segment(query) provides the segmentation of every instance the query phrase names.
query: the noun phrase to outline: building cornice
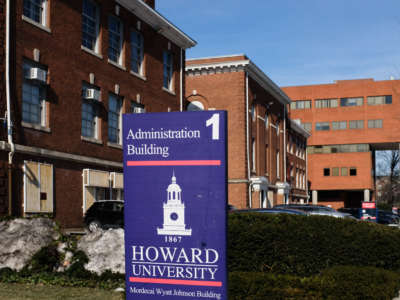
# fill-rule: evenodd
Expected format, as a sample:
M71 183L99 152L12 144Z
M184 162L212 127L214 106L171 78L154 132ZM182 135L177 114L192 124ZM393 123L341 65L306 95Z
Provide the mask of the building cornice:
M290 125L293 130L307 138L311 136L311 133L306 130L294 120L292 119L290 119Z
M18 153L28 154L32 155L36 155L53 159L57 159L76 162L81 163L85 163L93 165L98 165L108 167L120 168L121 169L123 168L123 164L120 162L105 160L97 158L73 154L57 151L36 147L27 146L18 144L15 144L15 152ZM10 151L11 147L8 143L4 141L0 141L0 150L6 151Z
M253 80L257 82L260 86L266 90L280 102L285 105L290 103L291 101L289 97L260 69L250 60L246 59L245 60L241 59L242 60L237 60L218 62L209 62L197 64L193 64L193 63L186 65L185 69L187 76L193 76L206 75L218 73L225 73L242 71L246 71ZM191 62L195 61L197 59L192 59ZM230 55L225 57L231 57Z
M198 43L191 38L182 31L177 27L175 26L159 13L153 9L141 0L117 0L115 1L128 10L139 18L144 22L148 24L153 28L159 33L183 49L187 49L194 46Z
M210 63L194 64L186 65L185 68L186 74L189 76L208 75L212 74L236 72L245 70L249 63L249 60L238 60L234 61L229 61Z

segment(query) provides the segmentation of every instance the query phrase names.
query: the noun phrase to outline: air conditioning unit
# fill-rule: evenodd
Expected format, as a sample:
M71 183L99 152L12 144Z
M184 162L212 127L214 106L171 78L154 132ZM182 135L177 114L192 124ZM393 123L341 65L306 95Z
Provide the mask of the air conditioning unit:
M90 88L85 90L84 98L87 99L91 100L100 101L100 91L96 89Z
M29 73L28 74L28 79L40 81L41 83L45 83L47 82L46 77L47 77L47 73L45 70L38 68L31 68Z
M133 113L143 113L145 112L145 108L143 107L135 106L133 110Z

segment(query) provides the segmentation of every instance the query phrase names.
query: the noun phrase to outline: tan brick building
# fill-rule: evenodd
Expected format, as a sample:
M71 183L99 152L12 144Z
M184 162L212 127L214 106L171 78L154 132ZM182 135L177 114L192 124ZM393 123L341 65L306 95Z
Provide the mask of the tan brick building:
M64 0L0 0L0 18L3 25L0 33L1 45L8 45L0 50L0 63L5 75L0 78L0 115L5 117L6 128L1 129L0 158L0 206L1 214L25 215L41 213L49 213L65 227L81 227L84 211L97 199L123 198L121 120L122 113L177 111L183 106L184 84L185 50L195 45L194 41L157 12L154 8L154 1L126 0L107 1L87 0L68 1Z
M250 60L244 55L226 56L187 60L186 65L186 98L185 109L192 110L215 109L228 111L228 193L229 203L239 208L248 208L271 207L275 205L291 201L307 201L307 184L305 184L306 159L304 154L306 147L306 140L309 135L303 128L287 118L287 106L291 101L282 90L274 83ZM292 176L288 173L289 165L293 169ZM286 152L291 141L291 153Z
M311 183L312 199L314 203L329 204L336 208L345 207L360 207L362 201L374 201L376 196L374 180L375 174L375 150L398 149L400 138L400 120L398 116L400 111L400 80L375 81L371 79L362 79L358 80L339 80L332 84L328 84L286 87L282 88L292 100L290 118L301 120L302 126L313 133L308 141L308 177Z

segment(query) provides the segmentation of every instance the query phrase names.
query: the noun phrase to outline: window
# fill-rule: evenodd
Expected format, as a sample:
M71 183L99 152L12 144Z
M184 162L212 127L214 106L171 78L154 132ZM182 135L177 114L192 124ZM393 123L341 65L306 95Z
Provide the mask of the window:
M82 174L83 182L83 213L95 202L99 200L106 200L110 199L123 200L124 196L123 189L123 173L113 172L110 173L106 171L91 169L84 169Z
M145 108L144 105L141 104L133 101L131 101L131 106L130 113L143 113L145 112Z
M364 123L363 120L352 120L350 121L349 122L349 129L361 129L364 127Z
M172 83L173 69L173 58L172 53L164 51L163 56L163 87L171 91L172 91L173 87Z
M352 98L341 98L340 101L340 105L343 106L362 106L363 104L363 97L356 97Z
M251 113L252 121L255 122L256 120L256 107L254 103L251 108Z
M330 123L328 122L318 122L320 123L316 123L315 129L317 130L315 131L326 131L330 130Z
M276 170L277 178L280 178L280 157L279 150L277 150L276 155Z
M332 176L339 176L339 168L337 167L333 167L332 170Z
M98 116L97 118L98 113L97 100L94 100L87 96L89 90L96 90L100 93L99 89L93 86L84 85L82 91L82 97L83 95L82 104L82 116L81 133L83 137L98 139L98 129L97 131L98 123Z
M368 144L344 144L342 145L335 145L329 146L331 145L321 146L309 146L308 145L307 150L309 154L320 153L328 154L331 153L338 153L359 152L369 152L370 148Z
M22 88L22 121L30 124L42 126L46 126L46 101L45 103L46 95L46 71L29 62L24 62L23 67L23 72L24 76ZM39 76L38 74L43 74Z
M255 138L252 138L252 172L256 172L256 143Z
M347 176L348 174L348 168L346 167L342 167L341 170L341 176Z
M23 3L23 15L31 20L44 26L47 26L46 21L47 0L24 0Z
M142 71L143 61L143 48L143 37L141 33L137 31L133 30L131 32L131 70L135 73L140 74L138 75L143 75L143 69Z
M187 111L203 111L204 109L204 105L199 101L193 101L189 103L187 107Z
M323 175L326 176L330 176L330 168L324 168L323 171Z
M290 108L294 110L297 109L310 109L311 107L311 100L298 100L296 101L292 101L290 105Z
M351 167L350 170L350 176L356 176L357 174L357 169L355 167Z
M124 190L122 189L111 189L111 199L114 200L119 200L123 201L124 199ZM117 207L123 209L123 205L122 207Z
M110 15L108 21L109 39L108 56L110 61L114 62L120 65L122 65L122 57L123 35L123 27L121 21L115 17L111 16Z
M382 128L383 124L383 120L382 119L378 119L376 120L368 120L368 128Z
M367 97L367 101L368 105L376 105L387 104L391 104L392 102L392 96L390 95L386 95L388 96L369 96Z
M317 99L319 100L315 100L315 107L318 108L331 108L338 107L338 99Z
M82 17L82 46L98 53L99 51L99 47L98 43L99 37L99 25L100 21L99 8L95 3L90 0L83 0Z
M332 130L343 130L347 128L347 122L345 121L333 121L332 124Z
M121 130L122 124L121 125L122 119L122 99L117 96L113 94L109 94L109 101L108 124L108 138L109 142L120 144L121 144L121 134L122 134Z
M24 212L29 213L53 213L53 166L50 164L38 163L40 162L25 161L23 170L24 172Z

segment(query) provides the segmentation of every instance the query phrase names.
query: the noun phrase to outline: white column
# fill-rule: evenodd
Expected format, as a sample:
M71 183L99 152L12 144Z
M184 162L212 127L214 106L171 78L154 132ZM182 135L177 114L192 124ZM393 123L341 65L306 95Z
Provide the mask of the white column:
M318 205L318 191L314 190L312 192L312 204L316 205L317 203Z
M365 189L364 192L364 200L365 202L369 202L370 200L370 191L369 189Z

